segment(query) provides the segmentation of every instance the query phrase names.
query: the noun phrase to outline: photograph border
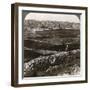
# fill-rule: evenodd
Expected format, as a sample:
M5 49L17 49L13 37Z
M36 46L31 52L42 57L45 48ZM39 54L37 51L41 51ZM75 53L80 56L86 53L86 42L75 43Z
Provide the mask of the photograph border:
M87 31L88 27L87 29L88 25L88 20L87 22L88 18L88 9L87 7L75 6L71 6L55 5L50 5L40 4L24 3L14 3L16 4L12 4L11 7L11 85L15 87L28 86L34 86L49 85L63 84L67 84L80 83L87 83L88 81L88 65L87 56L88 52L87 54L88 50L88 35L87 37L88 33L88 29ZM81 10L85 10L85 17L86 15L85 20L85 47L86 45L85 49L86 47L85 51L86 53L85 57L86 55L85 60L86 58L85 63L85 80L77 81L72 81L54 82L44 83L40 83L28 84L30 83L26 84L19 84L18 81L18 36L19 38L18 33L18 7L20 6L29 6L36 7L40 7L44 8L42 7L49 8L55 8L70 9Z

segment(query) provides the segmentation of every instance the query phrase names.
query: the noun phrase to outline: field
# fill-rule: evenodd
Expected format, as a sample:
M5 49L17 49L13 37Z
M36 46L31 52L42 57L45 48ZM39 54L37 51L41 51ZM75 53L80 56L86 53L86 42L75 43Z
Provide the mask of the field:
M48 25L48 23L43 21L41 21L45 23L42 26L39 20L39 23L37 20L36 22L32 20L33 23L32 23L28 21L25 22L24 42L24 76L26 77L49 76L53 76L74 75L78 75L80 72L80 29L76 27L75 29L75 25L78 25L78 23L70 23L64 22L62 25L62 22L53 22L53 25L52 24L52 22L48 21L50 25ZM55 26L56 24L57 28L52 26L55 25L53 26ZM69 26L68 28L66 27ZM31 26L33 27L30 27Z

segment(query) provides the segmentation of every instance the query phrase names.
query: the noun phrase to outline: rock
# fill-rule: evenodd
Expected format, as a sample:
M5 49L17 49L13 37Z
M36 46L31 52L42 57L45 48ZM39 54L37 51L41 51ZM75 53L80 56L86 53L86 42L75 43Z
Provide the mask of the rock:
M49 76L54 75L59 75L57 74L61 72L66 73L64 71L66 70L63 70L74 65L75 64L79 66L80 65L80 61L79 56L77 60L77 55L80 56L80 50L72 50L74 51L63 52L59 52L53 55L45 56L41 56L32 60L28 62L24 63L24 74L25 78L27 76L31 77L29 76L47 76L51 75Z

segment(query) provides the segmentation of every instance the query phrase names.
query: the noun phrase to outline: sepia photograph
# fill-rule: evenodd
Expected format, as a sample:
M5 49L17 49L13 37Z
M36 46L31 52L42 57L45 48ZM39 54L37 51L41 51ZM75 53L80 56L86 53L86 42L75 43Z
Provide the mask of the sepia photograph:
M11 65L11 84L16 87L19 86L27 86L46 85L67 84L78 83L87 83L88 78L87 77L87 63L88 65L87 58L87 11L87 7L66 6L56 5L51 5L35 4L15 3L16 4L12 4L11 9L11 37L12 37L11 42L11 60L12 58Z
M68 14L60 13L62 14L56 13L58 14L52 13L38 13L27 12L29 13L25 15L26 11L23 11L24 16L25 14L24 23L24 60L24 77L33 77L50 76L61 76L76 75L80 75L80 15L76 14Z

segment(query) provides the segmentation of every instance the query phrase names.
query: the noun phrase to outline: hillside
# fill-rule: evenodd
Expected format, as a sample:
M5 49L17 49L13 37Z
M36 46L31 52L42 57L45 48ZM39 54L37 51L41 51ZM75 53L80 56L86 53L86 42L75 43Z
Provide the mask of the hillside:
M50 76L61 75L61 76L65 74L70 75L76 75L80 73L80 23L67 22L55 21L42 21L30 20L26 20L24 23L24 76L27 77L44 76Z

